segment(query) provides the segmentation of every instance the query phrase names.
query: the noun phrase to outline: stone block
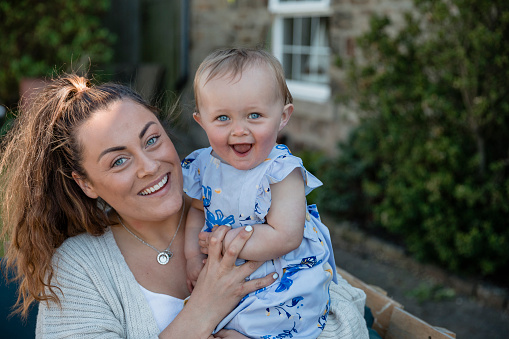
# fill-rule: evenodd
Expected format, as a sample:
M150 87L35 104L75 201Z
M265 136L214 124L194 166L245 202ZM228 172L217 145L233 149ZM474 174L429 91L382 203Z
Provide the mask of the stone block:
M331 26L334 29L338 28L343 29L351 29L353 26L353 15L351 12L337 11L332 15L331 20Z

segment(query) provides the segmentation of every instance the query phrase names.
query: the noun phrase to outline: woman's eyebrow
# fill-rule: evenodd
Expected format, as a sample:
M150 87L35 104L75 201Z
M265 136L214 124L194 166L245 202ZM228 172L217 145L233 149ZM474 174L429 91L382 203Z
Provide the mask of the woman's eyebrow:
M157 124L153 121L149 121L144 127L141 131L139 135L140 140L144 135L148 129L152 124Z
M126 147L124 146L116 146L107 149L101 152L98 158L97 162L99 162L101 158L102 157L106 154L112 152L118 151L126 149Z

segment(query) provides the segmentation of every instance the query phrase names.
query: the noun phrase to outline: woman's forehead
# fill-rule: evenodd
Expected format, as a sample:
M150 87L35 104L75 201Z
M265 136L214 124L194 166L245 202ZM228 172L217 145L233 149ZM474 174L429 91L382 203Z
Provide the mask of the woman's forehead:
M82 145L87 149L87 145L98 144L108 144L125 142L132 138L139 138L140 134L146 128L147 124L160 126L160 122L154 113L144 106L129 100L120 100L112 103L106 108L97 110L87 121L78 128L77 134Z

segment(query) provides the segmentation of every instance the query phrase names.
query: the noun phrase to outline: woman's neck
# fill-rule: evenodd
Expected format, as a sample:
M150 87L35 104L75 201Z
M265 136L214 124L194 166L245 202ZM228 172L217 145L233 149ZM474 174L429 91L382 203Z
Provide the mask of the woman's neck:
M118 226L127 229L124 231L130 232L144 241L157 248L162 249L166 248L172 239L180 230L180 228L184 228L186 213L185 203L182 203L182 205L178 211L167 218L163 220L139 220L127 217L124 218L120 215L118 215Z

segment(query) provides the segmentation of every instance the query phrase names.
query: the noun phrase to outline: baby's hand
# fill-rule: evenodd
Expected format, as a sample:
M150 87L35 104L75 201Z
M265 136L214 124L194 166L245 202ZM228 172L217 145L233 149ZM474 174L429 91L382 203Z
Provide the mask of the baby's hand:
M198 238L199 236L199 244L201 253L206 254L208 254L208 251L209 241L212 235L217 226L213 226L212 232L200 232ZM222 254L224 254L226 249L235 237L243 228L244 227L241 227L228 231L223 242L222 250ZM226 226L231 227L228 223L227 225L223 225ZM248 226L246 227L250 227L252 226Z
M187 274L187 286L190 293L192 292L197 281L199 275L204 265L203 261L206 257L202 255L197 255L193 257L188 259L187 260L186 268Z
M211 236L212 233L210 232L200 232L198 237L199 239L199 244L201 253L206 254L208 254L208 250L209 240Z

